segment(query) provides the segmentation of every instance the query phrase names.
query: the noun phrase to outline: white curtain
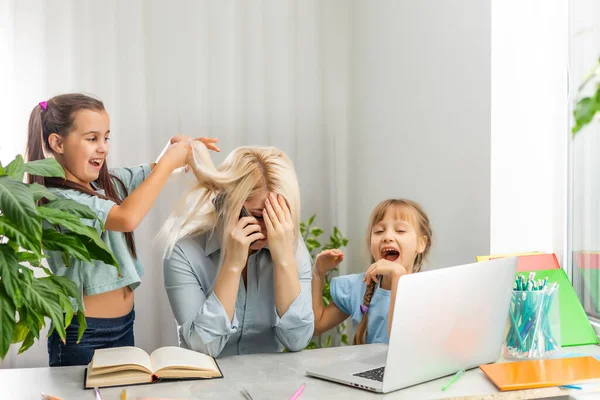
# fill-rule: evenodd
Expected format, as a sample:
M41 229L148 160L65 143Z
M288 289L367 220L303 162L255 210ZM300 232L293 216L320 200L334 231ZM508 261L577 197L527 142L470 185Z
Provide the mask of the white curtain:
M295 163L301 187L303 220L317 212L317 223L328 232L334 224L344 230L347 225L347 136L351 3L344 0L275 0L253 1L215 0L92 1L88 0L0 0L0 160L5 164L24 150L29 112L39 102L61 93L78 92L93 94L103 100L111 119L112 139L109 166L133 165L154 160L170 136L181 132L189 135L218 137L223 154L215 155L217 163L235 147L242 145L274 145L285 151ZM163 287L161 249L153 245L153 238L178 195L179 186L170 183L153 209L135 233L146 272L141 286L136 292L136 344L148 351L176 343L175 324ZM46 340L42 340L19 357L14 346L0 368L47 366Z

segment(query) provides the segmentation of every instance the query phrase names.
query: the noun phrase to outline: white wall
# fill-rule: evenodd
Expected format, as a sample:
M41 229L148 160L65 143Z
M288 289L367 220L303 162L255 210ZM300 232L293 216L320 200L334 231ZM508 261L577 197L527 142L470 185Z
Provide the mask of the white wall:
M351 63L354 88L351 125L352 133L349 148L350 203L349 208L351 270L358 272L365 269L365 264L358 261L360 252L356 245L362 245L370 211L379 201L391 197L403 197L419 201L428 213L432 223L434 241L429 264L433 268L475 261L475 256L489 253L490 208L490 1L401 1L386 0L375 3L356 1L354 49Z
M546 1L542 0L504 0L492 2L492 104L491 215L491 252L495 254L533 251L556 252L563 266L566 235L566 184L568 133L567 67L569 46L569 0Z

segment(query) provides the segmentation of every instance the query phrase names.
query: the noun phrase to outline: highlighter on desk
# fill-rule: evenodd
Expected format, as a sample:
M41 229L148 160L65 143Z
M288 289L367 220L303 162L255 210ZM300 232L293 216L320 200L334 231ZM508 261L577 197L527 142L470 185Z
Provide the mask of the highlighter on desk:
M290 399L291 400L295 400L299 399L301 395L305 388L306 384L302 384L292 396Z
M443 391L445 391L452 385L457 381L459 380L461 376L465 373L465 370L460 370L440 389Z
M63 400L62 398L55 396L43 393L41 393L41 400Z

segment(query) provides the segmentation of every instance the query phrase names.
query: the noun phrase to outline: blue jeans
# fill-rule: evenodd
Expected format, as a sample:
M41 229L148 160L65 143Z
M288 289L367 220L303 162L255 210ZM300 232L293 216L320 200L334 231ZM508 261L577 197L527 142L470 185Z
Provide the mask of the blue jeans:
M124 316L116 318L96 318L86 317L87 327L79 344L76 343L78 334L79 325L75 316L66 330L66 344L63 344L61 339L56 330L48 337L49 366L53 367L58 366L63 366L86 365L90 362L96 349L126 346L134 346L134 333L133 329L135 317L135 313L133 309L131 312Z

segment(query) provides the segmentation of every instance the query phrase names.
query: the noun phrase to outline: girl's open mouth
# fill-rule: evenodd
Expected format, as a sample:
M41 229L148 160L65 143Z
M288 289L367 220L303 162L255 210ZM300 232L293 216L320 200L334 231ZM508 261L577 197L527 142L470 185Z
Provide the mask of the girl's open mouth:
M383 248L381 251L381 257L389 261L393 262L397 260L399 258L400 254L398 250L394 248L388 248Z
M89 162L90 165L94 168L98 170L100 170L101 167L103 162L103 159L98 158L96 159L91 159Z

